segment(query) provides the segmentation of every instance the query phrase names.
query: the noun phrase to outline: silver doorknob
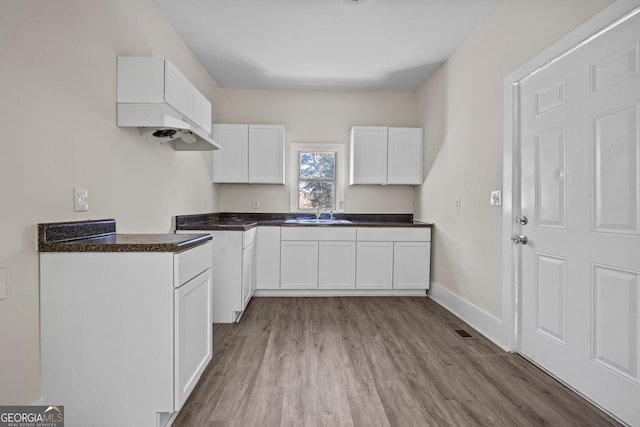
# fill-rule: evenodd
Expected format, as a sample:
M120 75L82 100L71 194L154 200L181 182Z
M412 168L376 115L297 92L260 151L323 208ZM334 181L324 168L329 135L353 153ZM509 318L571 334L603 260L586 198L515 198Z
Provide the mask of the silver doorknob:
M513 235L511 238L512 241L516 244L521 244L525 245L528 243L528 239L527 236L523 235Z

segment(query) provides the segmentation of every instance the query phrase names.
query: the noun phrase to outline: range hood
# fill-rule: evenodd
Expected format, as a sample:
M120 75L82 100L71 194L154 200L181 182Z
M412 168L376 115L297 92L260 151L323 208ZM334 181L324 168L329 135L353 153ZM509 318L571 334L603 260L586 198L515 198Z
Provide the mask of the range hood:
M206 151L220 149L219 145L204 130L193 124L169 105L165 103L138 104L134 103L117 103L117 126L122 127L137 127L142 135L147 139L159 142L170 142L176 151Z

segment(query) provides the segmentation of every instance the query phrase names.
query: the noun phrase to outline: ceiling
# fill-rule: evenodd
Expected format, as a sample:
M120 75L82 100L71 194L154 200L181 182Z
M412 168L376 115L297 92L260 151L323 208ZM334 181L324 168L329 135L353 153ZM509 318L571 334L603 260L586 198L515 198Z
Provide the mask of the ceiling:
M154 0L174 28L221 87L251 89L416 91L426 79L496 7L501 0L355 0L289 0Z

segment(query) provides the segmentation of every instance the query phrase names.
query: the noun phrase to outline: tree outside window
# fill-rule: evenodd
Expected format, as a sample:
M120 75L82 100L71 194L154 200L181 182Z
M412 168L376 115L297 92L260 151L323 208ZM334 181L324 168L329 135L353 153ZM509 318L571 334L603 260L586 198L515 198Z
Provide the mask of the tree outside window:
M331 209L335 209L336 191L336 151L309 150L299 150L299 186L298 209L317 209L322 208Z

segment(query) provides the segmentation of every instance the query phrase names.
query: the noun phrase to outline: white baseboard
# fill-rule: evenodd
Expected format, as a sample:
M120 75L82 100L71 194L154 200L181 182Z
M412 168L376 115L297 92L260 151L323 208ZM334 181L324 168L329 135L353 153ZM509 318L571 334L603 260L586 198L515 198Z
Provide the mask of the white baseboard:
M254 292L254 297L344 297L351 296L355 297L374 296L412 296L427 297L426 289L408 290L395 290L391 289L379 290L322 290L318 289L302 290L286 289L288 290L278 289L273 290L259 289Z
M503 346L501 342L502 321L458 296L439 284L432 281L429 289L428 296L437 303L468 324L497 345L508 351L507 347Z

